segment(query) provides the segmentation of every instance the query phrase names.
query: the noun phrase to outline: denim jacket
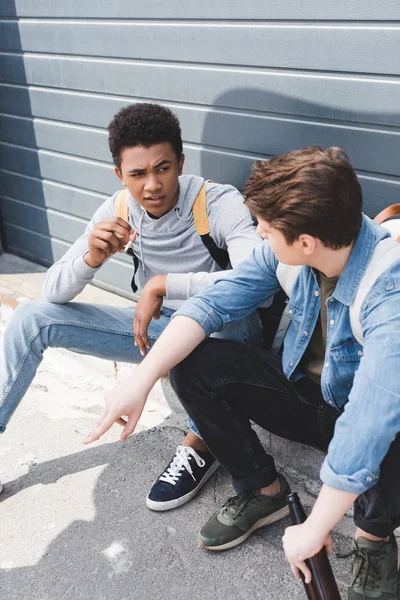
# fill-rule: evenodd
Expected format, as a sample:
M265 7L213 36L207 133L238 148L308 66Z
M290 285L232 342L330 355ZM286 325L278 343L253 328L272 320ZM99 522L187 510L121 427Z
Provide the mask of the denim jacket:
M363 215L362 228L334 291L327 301L327 338L325 359L321 382L322 392L325 402L343 412L336 423L334 436L321 469L321 480L331 487L360 495L377 482L382 461L400 428L400 261L396 261L375 282L361 307L360 320L365 341L362 347L353 336L350 324L349 309L377 243L390 234L384 229ZM253 250L252 254L235 268L230 277L216 281L214 285L186 302L175 314L187 316L200 323L207 335L220 330L228 323L246 316L280 288L276 275L277 259L268 243L264 243ZM299 365L318 320L320 311L319 287L315 273L309 266L303 266L290 298L291 323L285 338L282 359L283 372L289 381L295 381L303 376Z

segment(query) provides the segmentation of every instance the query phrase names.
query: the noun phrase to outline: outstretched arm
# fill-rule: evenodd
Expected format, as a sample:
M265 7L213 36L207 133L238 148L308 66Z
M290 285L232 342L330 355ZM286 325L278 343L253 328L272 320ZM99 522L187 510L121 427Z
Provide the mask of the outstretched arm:
M123 416L127 416L128 420L122 431L121 438L122 442L133 432L142 413L148 395L156 381L190 354L206 337L204 330L195 320L185 316L177 316L171 321L146 357L130 377L125 380L111 391L106 394L106 405L92 432L88 436L85 442L87 444L99 439L116 422L121 423Z

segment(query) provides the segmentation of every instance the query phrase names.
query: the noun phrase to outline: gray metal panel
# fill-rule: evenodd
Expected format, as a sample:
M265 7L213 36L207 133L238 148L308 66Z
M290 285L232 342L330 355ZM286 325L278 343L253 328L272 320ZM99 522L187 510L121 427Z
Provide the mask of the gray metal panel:
M109 196L91 192L63 184L27 176L20 173L15 173L0 170L0 192L2 196L19 200L27 204L31 204L35 206L48 208L70 214L84 219L89 220L97 209Z
M397 0L322 3L318 0L276 2L208 0L196 4L181 0L158 0L145 4L132 0L115 0L111 3L75 0L12 0L0 6L0 46L2 50L0 73L0 201L7 248L48 264L60 257L79 234L100 203L121 186L111 167L105 126L120 107L134 101L161 101L171 107L181 120L185 144L185 171L242 187L254 160L312 143L345 146L358 172L365 196L366 211L372 215L388 204L400 201L399 143L400 105L400 6ZM129 290L132 267L126 256L111 260L99 273L105 282Z
M3 3L0 9L0 16L38 17L91 18L100 18L167 19L232 19L249 20L253 19L324 20L393 20L400 19L400 8L397 0L365 0L358 2L350 2L346 0L335 0L335 2L321 2L321 0L309 0L302 2L295 0L285 0L285 2L271 2L256 0L227 0L216 2L212 0L203 0L199 2L189 2L185 0L155 0L146 3L138 0L116 0L109 2L94 0L67 0L34 0L15 0L15 2Z
M112 21L48 21L22 20L18 22L0 21L1 49L12 52L22 48L26 52L112 57L147 60L255 66L259 67L387 74L400 74L399 54L392 51L400 46L400 26L395 24L370 25L348 24L310 24L244 23L200 24L196 22L137 22L123 21L116 23Z
M325 147L332 146L340 146L345 148L349 154L355 168L390 175L400 176L400 164L398 158L398 151L400 147L400 131L350 125L349 126L301 120L219 111L218 113L177 108L175 112L180 119L184 135L184 141L188 144L211 146L223 152L228 149L254 154L259 157L279 154L295 149L315 144ZM0 141L40 148L105 162L110 161L106 131L84 127L63 124L56 122L10 116L0 114Z
M319 106L317 102L303 102L294 95L289 97L255 88L236 88L215 98L213 106L162 101L181 119L184 136L186 136L186 125L193 123L196 128L198 119L203 125L212 113L214 122L218 122L218 115L233 114L237 118L237 109L244 113L243 118L249 113L250 118L298 116L336 122L347 121L354 122L396 126L400 125L400 82L393 80L370 80L367 87L363 88L364 81L358 80L359 87L358 94L351 93L346 106L342 105L342 111L335 109L331 97ZM123 107L135 101L149 101L149 98L132 98L128 96L117 97L98 93L69 91L53 89L0 84L0 112L51 119L69 123L105 128L114 115ZM325 87L317 78L318 87L308 90L314 94L321 88L327 96L327 81ZM356 91L344 87L340 95ZM196 99L194 91L188 101ZM196 83L195 79L189 89L193 89ZM358 81L353 80L354 87ZM210 78L213 72L208 71ZM251 115L255 110L257 115ZM47 85L54 83L47 81Z
M112 195L120 186L112 166L97 162L57 153L41 150L31 149L0 143L0 163L6 171L16 171L32 177L47 179L92 191Z
M244 68L208 67L146 63L80 58L78 66L75 58L3 54L0 80L54 88L79 90L124 96L123 102L129 103L139 99L160 100L267 112L392 125L400 125L400 79L351 75L327 75L322 73L280 72ZM80 97L82 108L91 100L82 93ZM62 101L56 95L54 102L67 103L71 96L67 94ZM20 103L25 106L30 99L21 96Z
M108 148L107 131L80 126L76 126L58 122L4 115L0 114L0 140L24 146L53 150L59 152L89 158L106 162L110 162L110 153Z
M45 236L49 236L57 238L70 244L83 234L86 226L86 222L76 217L44 208L40 208L8 198L2 197L0 201L4 224L6 225L15 225Z
M109 196L88 191L63 184L27 176L19 173L15 173L0 170L0 189L3 196L16 199L35 206L40 206L64 212L84 219L89 220L97 209Z

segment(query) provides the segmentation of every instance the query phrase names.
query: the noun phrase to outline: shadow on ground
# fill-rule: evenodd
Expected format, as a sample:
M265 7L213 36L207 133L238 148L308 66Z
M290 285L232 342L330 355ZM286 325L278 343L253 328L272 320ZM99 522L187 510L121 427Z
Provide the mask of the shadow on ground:
M33 566L3 569L0 586L1 597L11 600L53 600L58 599L77 600L93 598L97 600L116 600L161 598L179 600L189 596L194 600L303 598L304 592L293 579L285 562L280 542L286 520L257 533L241 548L222 553L209 553L198 548L195 537L199 529L231 491L227 474L221 471L193 502L179 509L163 513L150 512L145 505L145 495L157 473L169 459L171 450L181 439L181 431L174 427L164 427L136 434L126 444L114 443L89 448L80 452L31 467L29 473L8 483L1 504L2 519L6 518L8 502L16 501L20 493L39 484L50 484L67 475L106 464L94 487L95 518L90 521L77 520L65 529L48 547L43 557ZM22 545L30 540L21 540Z

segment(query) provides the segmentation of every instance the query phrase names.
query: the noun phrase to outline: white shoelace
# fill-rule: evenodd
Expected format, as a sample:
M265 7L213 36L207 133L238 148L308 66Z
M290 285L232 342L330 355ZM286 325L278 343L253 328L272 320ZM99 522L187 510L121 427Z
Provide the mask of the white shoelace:
M186 446L179 445L175 455L166 471L159 477L159 480L175 485L183 473L185 468L196 482L189 460L191 455L199 467L204 467L206 463L197 453L193 448Z

